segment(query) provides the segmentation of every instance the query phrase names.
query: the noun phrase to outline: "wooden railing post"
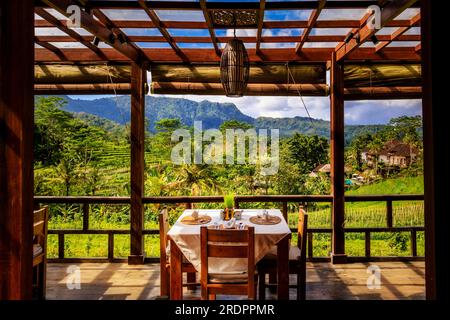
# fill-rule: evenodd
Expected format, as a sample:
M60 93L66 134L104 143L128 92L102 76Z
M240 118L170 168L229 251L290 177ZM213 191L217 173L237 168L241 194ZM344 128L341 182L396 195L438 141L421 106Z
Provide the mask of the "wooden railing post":
M370 231L366 231L365 234L365 255L366 257L370 257L371 255L371 235Z
M287 202L283 202L282 205L282 212L283 216L288 224L289 224L288 217L288 204Z
M331 90L330 94L331 144L331 175L333 202L332 207L332 253L331 258L333 264L342 263L346 263L347 257L345 253L345 233L344 229L345 209L345 191L344 180L345 176L344 167L344 109L343 64L336 62L336 53L333 51L331 65Z
M131 186L130 233L130 255L128 259L128 264L144 264L144 258L143 229L144 225L144 211L142 199L144 195L144 175L145 165L144 161L145 145L145 99L146 71L140 66L132 62L131 87L131 176L130 180Z
M417 233L415 229L414 228L411 232L411 255L414 257L418 256L417 255Z
M108 258L111 263L114 259L114 233L110 232L108 234Z
M64 259L65 255L65 250L64 246L65 240L65 235L63 233L59 233L61 234L58 234L58 258L60 259Z
M393 207L392 202L393 201L389 200L387 201L386 202L386 215L387 227L392 228L393 226Z
M82 206L83 214L83 230L85 231L89 229L89 205L88 203L84 203Z

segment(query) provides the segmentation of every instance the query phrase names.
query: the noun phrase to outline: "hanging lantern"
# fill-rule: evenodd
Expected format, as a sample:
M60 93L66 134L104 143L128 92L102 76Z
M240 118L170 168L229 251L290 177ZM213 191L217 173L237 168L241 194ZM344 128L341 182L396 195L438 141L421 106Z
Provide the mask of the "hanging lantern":
M225 91L226 96L231 97L241 97L244 95L249 77L249 58L245 47L242 41L236 38L234 38L228 42L221 56L220 68L221 82Z

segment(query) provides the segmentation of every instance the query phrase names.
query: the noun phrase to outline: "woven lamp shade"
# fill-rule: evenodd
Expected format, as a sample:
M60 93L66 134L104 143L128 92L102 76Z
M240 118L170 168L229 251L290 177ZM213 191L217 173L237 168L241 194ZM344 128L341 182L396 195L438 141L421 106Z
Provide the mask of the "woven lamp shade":
M249 77L249 60L247 52L242 41L235 38L229 41L223 51L220 64L220 70L221 82L225 91L226 96L231 97L241 97L244 95Z

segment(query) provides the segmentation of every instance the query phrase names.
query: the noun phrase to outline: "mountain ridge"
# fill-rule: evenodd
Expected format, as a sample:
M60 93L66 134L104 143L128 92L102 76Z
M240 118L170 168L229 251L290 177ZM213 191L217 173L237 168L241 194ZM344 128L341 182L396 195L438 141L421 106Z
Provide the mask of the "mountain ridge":
M178 118L185 126L193 126L194 121L202 121L204 129L217 128L224 122L230 120L238 120L252 125L257 129L280 129L280 135L285 137L292 135L296 132L310 135L314 134L328 138L330 134L330 122L322 119L314 119L298 116L287 118L260 117L254 118L243 113L232 103L221 103L205 100L198 102L182 98L174 98L147 96L145 114L147 119L150 119L148 126L148 131L155 132L155 122L163 118ZM77 114L89 114L124 125L130 121L130 96L121 96L91 100L73 99L67 96L59 96L67 100L64 110ZM374 133L383 129L386 125L345 125L345 139L347 144L356 136L365 133Z

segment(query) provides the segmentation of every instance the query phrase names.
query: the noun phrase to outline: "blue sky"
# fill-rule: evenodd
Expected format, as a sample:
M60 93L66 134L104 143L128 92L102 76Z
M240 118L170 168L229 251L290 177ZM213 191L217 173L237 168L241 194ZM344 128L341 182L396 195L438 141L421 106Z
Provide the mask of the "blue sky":
M219 102L233 102L244 113L254 117L262 116L281 117L306 116L305 111L298 97L256 97L228 98L220 96L194 96L186 95L173 97L181 97L197 101L207 100ZM345 109L346 123L351 124L371 124L386 123L392 117L402 115L414 115L421 114L421 100L398 100L396 101L367 101L347 102ZM301 20L308 20L311 10L283 10L273 11L265 10L264 21ZM193 21L204 21L203 14L199 11L156 10L157 13L162 21L166 20ZM311 114L314 118L329 119L329 97L306 97L305 101ZM318 20L343 19L359 19L365 14L365 10L358 9L338 10L324 9ZM147 20L148 18L143 10L104 10L104 13L112 19ZM300 36L304 30L298 29L264 29L263 36ZM209 36L207 30L167 29L172 36ZM123 29L128 35L139 35L156 36L161 35L157 29ZM346 35L350 29L321 29L312 29L311 35L339 34ZM55 28L40 28L35 30L37 35L58 35L63 33ZM179 43L180 48L212 48L212 44ZM136 43L142 48L169 48L167 43ZM294 47L296 43L262 43L262 48L279 47ZM417 9L408 9L396 19L409 19L418 13ZM238 36L256 36L256 29L240 29L236 32ZM334 47L337 43L307 43L304 47ZM232 36L233 29L216 30L217 36ZM83 46L75 43L52 43L60 47L72 47ZM379 34L390 34L394 31L389 28L380 29ZM419 34L420 30L413 27L407 34ZM75 98L86 99L93 99L99 96L75 96ZM234 2L258 2L258 0L228 0ZM88 35L89 33L81 29L74 30L83 35ZM60 19L61 15L53 10L48 11ZM254 48L254 44L248 43L247 48ZM370 42L365 47L374 46ZM109 47L105 44L100 44L101 47ZM394 43L395 47L403 43ZM406 43L411 46L415 43Z

